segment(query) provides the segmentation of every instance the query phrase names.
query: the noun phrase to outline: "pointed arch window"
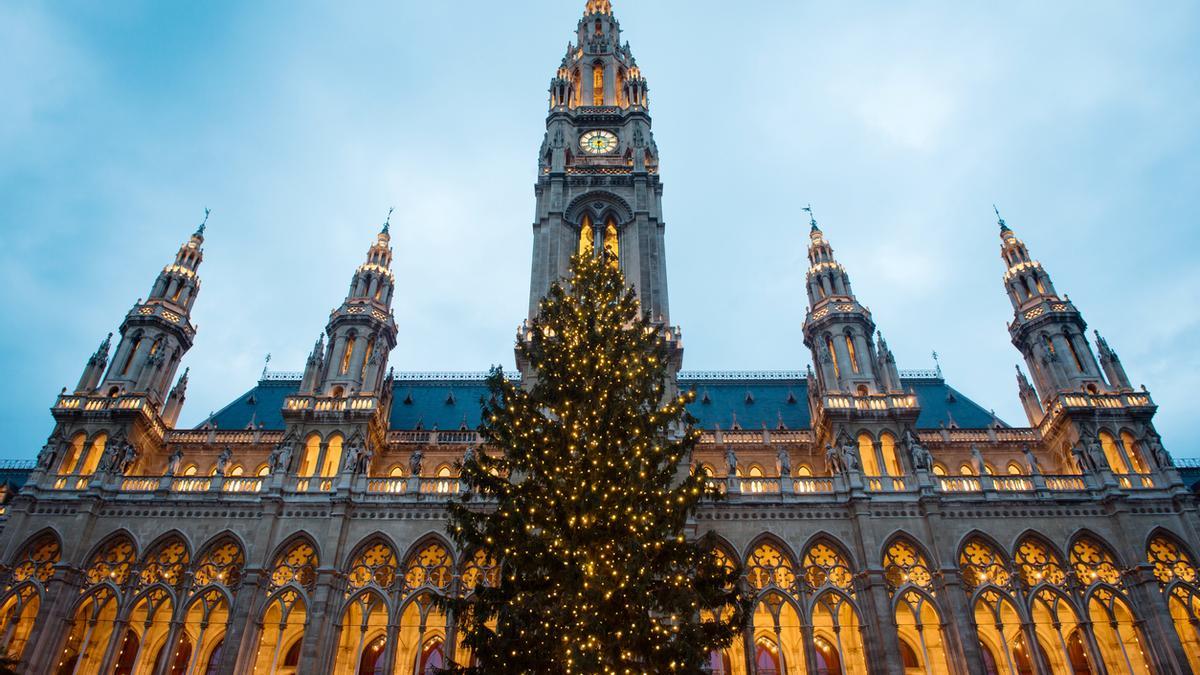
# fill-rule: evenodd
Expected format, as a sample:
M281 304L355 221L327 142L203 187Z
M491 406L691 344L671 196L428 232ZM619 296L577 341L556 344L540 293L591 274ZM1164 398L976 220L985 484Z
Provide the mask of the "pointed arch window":
M172 587L179 585L185 578L185 574L189 561L189 556L187 548L183 541L176 536L159 545L142 560L141 580L142 586L148 586L155 583L162 583Z
M219 584L234 588L240 582L245 561L244 553L240 545L232 539L227 539L208 548L199 559L194 574L194 579L197 585L202 587L211 584Z
M860 373L860 367L853 337L849 332L844 337L847 350L848 356L853 373L857 374Z
M853 579L853 573L846 559L834 548L830 545L825 543L817 543L808 549L803 560L804 578L810 588L818 589L828 585L853 595L852 583Z
M1112 554L1105 545L1090 537L1082 537L1072 546L1070 554L1070 564L1077 578L1085 587L1095 583L1104 583L1114 586L1121 586L1121 573Z
M429 587L440 590L448 587L452 574L452 558L448 550L440 544L432 543L425 546L408 560L405 568L404 589L406 594L416 591L424 587Z
M595 236L591 216L587 214L583 215L580 233L578 252L581 255L589 255L594 253L595 245Z
M339 371L340 375L346 375L349 371L356 344L357 338L353 336L346 338L342 361Z
M1017 547L1014 558L1016 568L1027 587L1033 588L1044 582L1059 587L1064 587L1067 579L1066 570L1058 556L1047 546L1042 542L1032 537L1027 537Z
M607 220L605 229L604 240L604 249L608 256L610 256L609 263L614 268L619 265L619 255L620 251L619 234L614 217L610 216Z
M1113 472L1117 474L1126 474L1130 473L1130 469L1118 447L1112 434L1107 431L1101 430L1098 435L1102 450L1109 465Z
M135 548L133 542L128 537L120 536L110 540L99 550L94 554L86 570L85 576L90 584L97 584L107 580L119 586L123 586L130 576L135 560Z
M925 558L912 543L901 539L891 544L885 553L883 563L886 580L891 593L906 585L910 584L922 589L930 589L932 585L932 573Z
M373 584L382 589L390 589L396 579L396 573L399 565L397 557L392 547L382 541L378 541L363 549L356 557L347 572L347 583L346 596L349 597L359 590Z
M1121 441L1131 467L1135 473L1144 474L1149 472L1148 468L1141 453L1139 445L1130 432L1123 430L1120 434Z
M604 105L605 101L605 69L603 64L598 62L593 67L593 105L598 107Z
M1084 373L1085 371L1084 365L1079 353L1076 348L1074 341L1069 333L1064 333L1063 337L1067 344L1074 363L1077 369L1080 373Z
M835 377L840 379L840 369L838 357L832 337L827 335L826 338L826 346L833 368Z
M271 588L278 588L294 582L310 591L316 580L316 569L319 563L315 548L312 544L305 540L300 540L275 559L270 578Z
M1011 577L1008 567L1000 553L986 541L979 537L973 537L964 546L960 554L960 572L967 589L972 590L987 583L1002 587L1008 587Z
M133 362L142 342L142 337L136 337L133 342L121 370L121 376L124 376L128 374Z
M59 473L63 475L69 475L75 472L86 443L86 436L82 431L73 437L71 441L67 452L60 463L59 469Z
M779 548L770 542L764 542L756 547L747 561L746 568L747 578L752 587L757 590L774 587L790 591L795 587L797 577L792 560Z

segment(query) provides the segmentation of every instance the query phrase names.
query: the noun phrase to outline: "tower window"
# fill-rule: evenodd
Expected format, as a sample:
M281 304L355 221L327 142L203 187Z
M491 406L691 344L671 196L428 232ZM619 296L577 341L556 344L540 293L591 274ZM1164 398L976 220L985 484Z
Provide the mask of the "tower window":
M121 376L128 374L134 358L138 352L142 339L140 337L135 339L124 363L121 372Z
M1064 334L1064 336L1076 366L1079 372L1083 373L1085 370L1081 359L1076 349L1074 342L1069 334Z
M593 106L603 106L605 101L604 82L604 65L597 63L593 68Z
M860 368L852 335L847 334L845 337L845 341L851 366L854 373L860 373Z
M840 369L835 347L832 339L830 336L826 336L826 345L833 367L835 377L840 378Z
M363 363L360 375L360 380L363 381L365 389L366 381L367 369L373 354L375 346L375 339L372 335L368 342L364 356Z
M344 375L348 373L356 342L356 338L352 337L347 339L339 374Z
M618 266L619 262L619 235L614 218L610 217L607 221L604 239L604 250L610 257L609 264L614 268Z
M585 214L583 217L579 243L579 254L591 254L594 252L595 238L591 217Z

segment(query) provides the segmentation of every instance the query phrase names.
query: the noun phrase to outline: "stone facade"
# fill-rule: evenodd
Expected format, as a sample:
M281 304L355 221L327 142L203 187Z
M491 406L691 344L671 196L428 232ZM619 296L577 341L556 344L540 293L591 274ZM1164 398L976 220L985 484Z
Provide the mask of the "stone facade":
M717 673L1007 673L1186 673L1200 670L1197 504L1154 430L1152 396L1132 387L1116 353L1097 335L1097 358L1080 313L1001 218L1004 287L1015 309L1009 333L1032 378L1016 374L1028 426L1010 427L950 387L938 372L902 372L822 229L811 221L804 342L814 365L802 373L682 373L682 332L670 325L657 147L651 134L647 86L606 0L591 0L552 84L547 129L539 156L529 314L577 251L610 252L676 349L674 381L697 394L691 408L704 432L694 460L726 494L699 510L694 529L718 532L723 555L745 564L745 586L757 599L752 625L731 649L710 656ZM463 654L452 621L430 602L433 594L469 591L497 574L477 552L455 550L446 536L445 500L460 490L453 463L476 448L481 375L389 372L385 366L400 329L390 309L394 282L388 227L379 232L301 373L272 373L197 429L176 429L188 379L174 376L196 333L191 321L205 236L201 226L125 318L113 356L108 338L88 361L78 385L54 403L55 430L5 512L0 541L0 646L30 673L198 674L203 673L422 673Z

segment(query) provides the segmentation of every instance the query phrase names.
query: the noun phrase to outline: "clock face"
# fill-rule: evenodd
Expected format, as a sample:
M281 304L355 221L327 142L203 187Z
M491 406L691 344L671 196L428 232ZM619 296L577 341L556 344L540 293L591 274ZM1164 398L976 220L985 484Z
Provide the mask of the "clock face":
M617 137L609 131L593 130L583 134L580 140L581 147L586 152L590 154L602 154L611 152L616 149L618 142Z

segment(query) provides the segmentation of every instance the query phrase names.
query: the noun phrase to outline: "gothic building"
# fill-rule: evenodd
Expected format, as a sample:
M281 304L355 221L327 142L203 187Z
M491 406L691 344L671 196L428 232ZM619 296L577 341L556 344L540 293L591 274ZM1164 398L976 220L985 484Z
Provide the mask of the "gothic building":
M675 350L671 371L678 387L697 392L691 409L704 431L694 460L728 496L701 508L694 527L721 535L720 555L743 561L746 587L756 599L751 625L730 649L709 655L711 672L747 674L1159 674L1200 672L1200 517L1153 425L1156 406L1147 390L1135 388L1109 343L1087 334L1084 318L1006 222L998 222L1002 288L1012 302L1011 340L1024 362L1015 379L1027 419L1011 427L960 393L936 371L900 371L870 312L851 286L855 262L836 258L833 237L811 222L803 339L792 364L813 363L806 371L682 372L682 334L669 315L659 152L652 131L647 84L607 0L591 0L550 84L549 112L538 162L529 313L578 251L609 251ZM387 359L405 325L391 310L396 274L387 226L374 238L300 373L271 373L193 430L176 427L189 379L179 366L197 335L191 316L199 290L205 229L201 227L158 275L150 291L86 362L78 385L53 402L54 428L22 490L8 503L0 539L0 648L28 673L149 675L425 673L465 655L450 618L431 603L433 593L467 593L495 576L484 555L455 549L446 536L445 500L460 490L453 462L476 445L482 375L390 372Z

